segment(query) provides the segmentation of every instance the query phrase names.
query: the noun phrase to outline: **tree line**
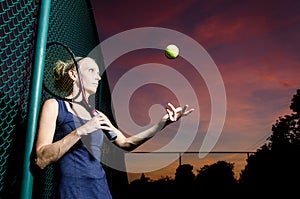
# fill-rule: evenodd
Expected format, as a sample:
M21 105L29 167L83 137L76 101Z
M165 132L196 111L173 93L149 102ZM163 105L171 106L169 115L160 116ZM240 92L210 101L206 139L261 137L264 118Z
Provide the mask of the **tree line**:
M215 198L219 197L228 198L262 198L279 197L290 198L295 197L299 193L300 177L300 165L299 161L300 153L300 89L298 89L292 98L290 106L291 114L280 116L271 127L272 134L267 138L266 142L247 158L245 167L241 170L239 180L234 176L234 163L221 160L210 165L206 165L197 170L197 174L193 174L193 165L187 164L179 165L176 170L175 178L166 177L156 180L152 180L143 174L140 179L135 180L130 183L126 192L122 194L122 198L139 199L153 199L172 198L189 199L205 197Z

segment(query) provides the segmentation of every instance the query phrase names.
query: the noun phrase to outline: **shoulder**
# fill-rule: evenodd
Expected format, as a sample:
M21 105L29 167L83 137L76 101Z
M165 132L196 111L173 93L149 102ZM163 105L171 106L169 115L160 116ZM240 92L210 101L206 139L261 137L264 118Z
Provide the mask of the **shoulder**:
M44 102L44 106L58 106L58 101L56 99L50 98L52 99L48 99Z
M43 111L56 112L57 112L58 108L58 101L55 99L48 99L44 102L43 107Z

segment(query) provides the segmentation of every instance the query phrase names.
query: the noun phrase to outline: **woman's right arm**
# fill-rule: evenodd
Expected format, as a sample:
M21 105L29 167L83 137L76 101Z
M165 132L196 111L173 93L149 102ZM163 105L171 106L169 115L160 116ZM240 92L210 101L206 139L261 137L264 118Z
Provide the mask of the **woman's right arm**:
M98 115L92 118L86 123L68 134L60 140L53 142L54 135L56 127L56 122L58 114L58 102L54 99L46 100L42 108L39 123L37 140L36 145L36 157L35 162L42 170L51 163L56 161L60 158L79 140L81 136L86 135L100 129L111 131L113 129L103 124L106 124L102 117Z
M70 133L60 140L53 143L53 139L55 131L56 125L56 121L58 114L58 102L54 99L46 100L42 108L39 123L37 140L36 145L36 157L35 162L42 170L51 163L56 161L66 153L80 138L80 134L75 130Z

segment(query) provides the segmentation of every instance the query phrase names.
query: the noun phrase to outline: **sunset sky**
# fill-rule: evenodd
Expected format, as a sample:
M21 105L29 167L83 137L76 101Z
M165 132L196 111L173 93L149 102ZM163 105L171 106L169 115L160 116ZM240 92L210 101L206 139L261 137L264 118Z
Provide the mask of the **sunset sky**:
M294 0L265 0L261 1L249 0L212 0L208 1L196 0L153 0L149 1L119 0L104 1L92 0L92 4L100 41L104 41L116 34L132 29L146 27L158 27L170 29L184 34L198 42L208 53L220 72L226 93L226 113L225 122L221 134L211 151L255 151L266 142L267 137L271 135L271 128L279 116L292 113L289 108L292 97L300 86L300 11L300 1ZM164 56L163 51L146 49L128 53L116 60L108 69L109 82L113 88L122 75L134 67L149 63L158 63L166 65L175 69L184 76L195 92L197 97L197 102L190 102L189 91L179 83L176 90L153 84L140 87L130 98L130 113L134 121L140 125L145 125L149 123L149 117L154 121L158 121L147 114L152 104L160 103L163 105L170 101L177 105L176 96L181 94L186 97L186 102L192 107L199 106L194 113L182 119L189 125L199 125L197 133L188 151L199 151L209 124L211 115L211 103L207 85L203 78L187 61L180 57L174 60L169 60ZM136 151L155 151L170 142L174 136L174 129L178 128L178 124L172 124L162 133L158 135L141 147ZM131 124L123 117L120 126ZM215 155L217 160L222 160L219 155ZM185 53L196 53L185 49ZM207 163L206 161L197 159L198 162ZM200 120L197 119L196 115L201 115ZM157 175L169 175L169 172ZM240 160L245 161L245 154ZM163 74L155 74L160 77ZM169 76L161 78L173 78ZM193 163L198 170L200 168ZM171 170L170 175L175 172Z

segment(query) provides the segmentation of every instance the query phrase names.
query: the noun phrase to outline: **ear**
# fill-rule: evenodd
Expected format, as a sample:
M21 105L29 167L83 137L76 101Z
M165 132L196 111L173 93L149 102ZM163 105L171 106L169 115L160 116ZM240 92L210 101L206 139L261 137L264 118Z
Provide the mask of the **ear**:
M73 81L75 81L77 78L77 74L76 70L70 70L69 69L68 74Z

